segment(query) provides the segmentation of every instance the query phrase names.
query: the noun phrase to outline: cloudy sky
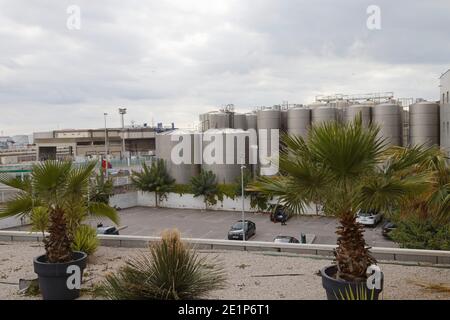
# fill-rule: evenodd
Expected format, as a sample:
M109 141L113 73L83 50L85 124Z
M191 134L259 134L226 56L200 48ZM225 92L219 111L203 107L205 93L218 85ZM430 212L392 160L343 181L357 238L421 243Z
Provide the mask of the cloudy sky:
M120 105L128 108L127 123L175 122L178 127L193 126L200 113L232 102L239 111L251 110L253 106L278 104L286 100L290 103L308 103L314 100L315 95L336 93L351 94L391 91L398 97L439 99L438 76L450 67L450 47L449 30L450 4L448 0L371 1L353 0L169 0L162 1L121 0L51 0L0 0L0 132L6 135L64 128L90 128L103 126L103 112L109 112L109 126L119 126L120 120L117 109ZM381 11L381 30L367 29L368 5L378 5ZM72 17L66 10L71 4L80 7L80 29L69 29L66 21Z

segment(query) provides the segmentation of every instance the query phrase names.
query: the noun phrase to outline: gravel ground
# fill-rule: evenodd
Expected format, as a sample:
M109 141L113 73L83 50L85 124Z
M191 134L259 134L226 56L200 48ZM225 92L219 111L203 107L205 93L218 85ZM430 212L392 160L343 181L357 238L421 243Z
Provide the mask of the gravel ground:
M330 263L329 259L314 257L263 252L213 251L200 251L201 255L217 256L223 264L228 276L227 289L212 292L209 298L216 299L325 299L325 294L321 284L321 278L316 274L318 270ZM450 288L450 268L410 265L405 265L381 263L380 266L385 275L385 287L383 293L383 299L450 299L450 293L425 288L420 285L443 285ZM18 243L0 242L0 299L33 299L18 294L18 279L35 279L32 263L33 257L43 253L43 246L39 243ZM145 249L137 249L100 247L96 254L90 258L90 262L85 274L83 288L89 289L105 275L118 269L128 258L145 251ZM82 298L89 299L90 295L84 294Z

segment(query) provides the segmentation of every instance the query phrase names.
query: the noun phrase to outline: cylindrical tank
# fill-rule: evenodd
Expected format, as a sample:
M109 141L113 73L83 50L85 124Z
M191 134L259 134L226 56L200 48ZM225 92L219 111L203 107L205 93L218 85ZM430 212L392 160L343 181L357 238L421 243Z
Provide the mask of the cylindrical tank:
M439 106L437 103L424 101L413 104L409 107L409 141L410 145L420 145L425 144L426 146L439 145Z
M279 132L281 128L281 113L279 109L275 108L259 110L257 114L258 141L259 147L259 162L260 174L264 176L269 175L273 175L273 166L269 163L272 158L278 156L279 146ZM278 136L278 138L272 141L272 135Z
M311 125L311 109L302 107L295 107L288 110L287 132L291 135L298 135L306 138L308 134L309 129Z
M202 123L202 127L203 131L210 129L230 128L232 123L231 117L232 113L228 112L218 111L214 111L200 115L200 120Z
M232 115L233 119L233 128L235 129L239 129L246 130L247 128L247 122L246 115L244 114L239 113L235 113Z
M320 124L321 123L331 121L337 121L339 116L339 111L337 108L333 107L323 106L319 106L321 107L313 107L311 113L311 121L312 125Z
M366 105L360 104L362 105L355 104L357 105L352 105L344 109L344 121L345 123L349 123L353 121L356 117L361 117L363 127L367 127L370 125L371 121L371 112L372 108L370 105Z
M244 139L247 135L246 131L239 129L211 129L203 133L203 157L202 170L208 171L212 171L216 176L218 183L225 183L227 184L234 183L240 176L241 165L243 161L245 165L248 161L248 148L249 144L247 139Z
M287 132L288 128L288 109L283 109L280 111L281 121L281 129L283 132Z
M177 184L189 184L192 176L198 175L200 171L201 147L201 133L199 132L182 130L176 130L156 134L156 157L165 161L167 170L171 177L175 179Z
M256 130L257 128L257 114L254 112L250 113L248 113L244 116L246 116L246 125L247 129L252 129Z
M401 146L403 141L403 130L402 111L402 107L398 105L391 102L375 105L372 109L372 123L379 125L380 127L379 137L383 138L388 145Z

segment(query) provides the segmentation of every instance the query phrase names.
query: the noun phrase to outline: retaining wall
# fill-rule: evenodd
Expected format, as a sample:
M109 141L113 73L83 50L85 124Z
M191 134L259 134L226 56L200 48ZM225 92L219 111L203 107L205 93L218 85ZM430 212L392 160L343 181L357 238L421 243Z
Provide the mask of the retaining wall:
M136 206L151 207L155 207L155 198L154 193L150 193L137 191L131 191L123 194L117 194L110 198L110 205L119 207L123 209ZM167 198L159 203L159 207L185 209L205 209L205 205L203 201L203 197L195 197L191 194L168 193ZM233 211L242 211L242 204L241 197L237 197L234 199L224 197L223 201L218 201L216 205L207 207L210 210ZM250 207L250 198L244 198L244 207L246 212L256 212L256 209ZM313 215L317 214L314 207L310 207L306 209L305 214Z
M332 257L335 245L305 244L285 244L268 242L250 241L245 242L241 241L206 239L185 238L184 241L198 249L219 250L261 251L281 252ZM424 263L442 265L450 265L450 251L389 248L373 247L371 251L374 257L381 261L394 261ZM161 240L159 237L135 236L130 236L98 235L101 245L113 247L140 248L147 247L150 243ZM0 231L0 241L42 241L42 234L19 231Z

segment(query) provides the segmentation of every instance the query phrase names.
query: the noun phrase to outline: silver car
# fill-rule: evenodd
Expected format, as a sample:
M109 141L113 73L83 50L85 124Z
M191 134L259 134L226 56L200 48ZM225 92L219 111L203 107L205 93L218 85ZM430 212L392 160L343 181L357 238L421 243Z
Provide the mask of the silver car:
M382 219L382 215L380 212L373 210L360 210L357 215L356 220L359 223L366 226L371 226L373 227L377 225Z

